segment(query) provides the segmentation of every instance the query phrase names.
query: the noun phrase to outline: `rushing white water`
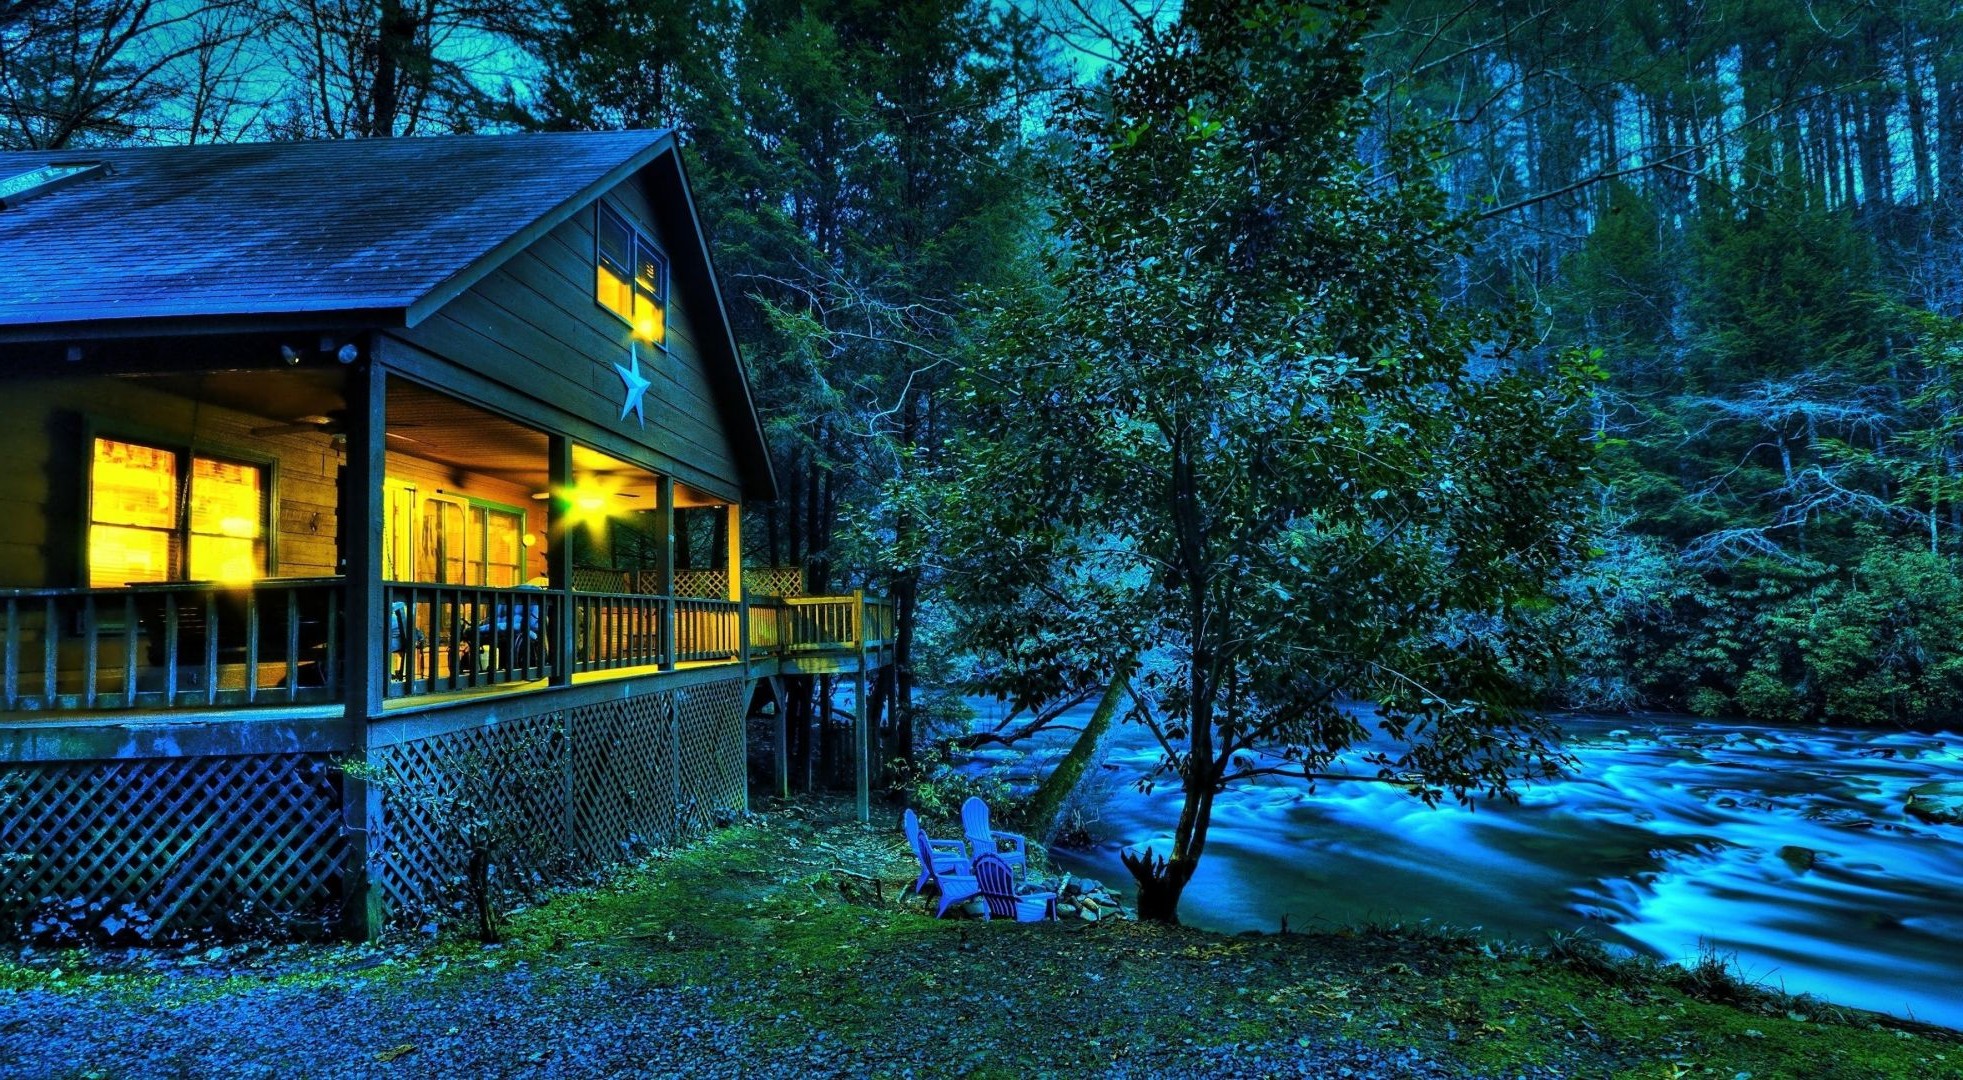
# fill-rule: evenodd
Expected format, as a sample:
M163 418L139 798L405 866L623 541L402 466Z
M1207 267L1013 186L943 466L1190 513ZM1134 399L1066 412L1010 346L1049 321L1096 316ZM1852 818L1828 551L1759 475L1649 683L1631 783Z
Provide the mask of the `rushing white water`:
M1824 729L1780 730L1684 718L1564 720L1576 766L1571 776L1526 790L1519 804L1429 808L1381 784L1322 784L1312 795L1301 782L1272 778L1230 791L1218 800L1202 863L1181 904L1183 921L1221 931L1305 929L1366 921L1419 920L1482 928L1488 936L1540 942L1547 932L1586 928L1598 937L1667 959L1692 960L1703 948L1734 955L1745 976L1795 992L1963 1029L1963 826L1927 824L1903 813L1908 792L1922 784L1963 781L1963 736ZM1141 795L1130 782L1156 758L1146 734L1120 727L1107 745L1095 849L1055 852L1065 869L1129 889L1118 851L1131 844L1168 845L1179 797L1171 787ZM1027 776L1023 754L986 756ZM1030 756L1041 759L1061 749L1053 741Z

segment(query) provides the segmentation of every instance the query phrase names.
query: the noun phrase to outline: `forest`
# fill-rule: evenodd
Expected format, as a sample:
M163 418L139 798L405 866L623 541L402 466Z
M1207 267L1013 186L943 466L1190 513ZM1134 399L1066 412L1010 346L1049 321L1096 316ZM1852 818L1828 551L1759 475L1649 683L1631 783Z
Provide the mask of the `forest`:
M1924 725L1955 721L1963 698L1963 588L1953 559L1963 539L1956 317L1963 285L1963 60L1952 47L1962 14L1935 0L1710 3L1404 0L1368 6L1357 34L1351 165L1384 191L1423 175L1437 205L1408 211L1438 224L1425 250L1444 309L1489 320L1530 371L1585 353L1601 376L1587 391L1586 556L1559 567L1559 600L1538 614L1561 656L1533 674L1543 704L1595 710L1652 709L1781 721ZM0 149L674 125L688 138L693 177L767 418L786 497L746 528L756 563L809 565L815 584L867 583L896 597L902 614L898 747L951 689L993 688L987 622L960 602L986 580L941 519L964 436L980 422L969 376L1003 337L987 316L1009 297L1051 288L1060 186L1086 159L1069 117L1107 95L1181 13L1133 6L838 0L537 0L260 3L254 0L17 0L0 11ZM1103 689L1114 655L1057 657L1044 696L1083 701Z
M812 674L793 689L730 680L734 796L694 841L634 846L613 877L551 883L514 866L524 779L471 759L477 797L450 793L483 943L420 924L379 947L222 945L91 960L30 946L0 963L0 1004L53 1019L0 1025L51 1074L88 1066L88 1044L145 1039L142 1071L230 1073L267 1048L318 1074L322 1039L398 1069L753 1075L763 1046L788 1076L910 1069L1265 1075L1951 1075L1956 1026L1957 739L1963 692L1963 9L1948 0L89 0L85 0L0 0L0 151L652 129L677 131L692 193L767 438L780 497L736 519L746 568L802 568L808 594L851 594L858 679ZM982 918L981 856L1015 854L1021 885L1049 898L1039 938L938 923L964 864ZM753 681L745 581L725 573L734 665ZM893 603L868 672L867 593ZM231 988L178 998L158 970ZM349 757L337 783L382 785ZM570 503L558 471L531 498ZM1004 1057L946 1057L970 1038ZM1024 901L1002 863L1007 921ZM226 1040L244 1014L265 1044Z

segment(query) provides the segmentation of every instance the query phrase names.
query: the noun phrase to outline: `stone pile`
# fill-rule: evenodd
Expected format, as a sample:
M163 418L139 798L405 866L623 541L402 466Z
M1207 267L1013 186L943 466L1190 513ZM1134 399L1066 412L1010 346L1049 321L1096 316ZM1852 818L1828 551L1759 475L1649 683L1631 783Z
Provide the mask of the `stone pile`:
M1135 912L1123 906L1117 895L1095 880L1086 878L1071 878L1067 875L1059 891L1057 910L1059 919L1075 918L1092 922L1116 918L1127 919L1135 918Z

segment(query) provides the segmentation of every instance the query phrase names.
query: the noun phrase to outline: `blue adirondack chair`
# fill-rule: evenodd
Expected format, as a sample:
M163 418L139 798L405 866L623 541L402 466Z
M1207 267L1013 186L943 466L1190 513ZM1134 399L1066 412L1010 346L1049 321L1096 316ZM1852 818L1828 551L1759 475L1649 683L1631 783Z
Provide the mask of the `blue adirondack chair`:
M1014 871L1018 877L1026 877L1027 851L1026 839L1021 834L991 830L989 823L989 809L980 797L970 797L963 803L962 818L965 837L972 857L978 858L984 854L995 854ZM1006 851L1001 848L1003 841L1011 845Z
M924 840L932 865L932 870L960 875L972 875L965 846L959 840L938 840L927 837L914 811L909 808L903 812L902 829L910 848L918 851L917 839ZM931 879L930 866L923 862L920 875L910 888L919 893Z
M951 908L980 894L980 888L972 867L965 858L957 861L944 854L938 856L929 846L929 840L924 832L916 828L910 839L917 858L922 868L921 883L933 883L940 895L935 917L942 917Z
M985 904L985 920L997 917L1009 918L1018 922L1044 921L1056 918L1057 893L1051 892L1017 893L1008 864L1000 856L985 853L974 859L974 868Z

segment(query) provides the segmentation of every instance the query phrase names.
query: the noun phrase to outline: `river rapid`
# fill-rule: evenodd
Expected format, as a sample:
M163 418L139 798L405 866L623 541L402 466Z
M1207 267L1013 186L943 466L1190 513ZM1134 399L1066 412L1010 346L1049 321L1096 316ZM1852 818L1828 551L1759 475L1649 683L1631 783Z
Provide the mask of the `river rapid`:
M1364 922L1419 921L1480 928L1486 937L1544 943L1548 932L1584 929L1605 941L1673 961L1693 961L1706 948L1733 956L1746 978L1842 1004L1963 1028L1963 826L1926 823L1903 812L1909 791L1926 784L1963 782L1963 735L1824 729L1775 729L1683 717L1580 718L1562 720L1576 765L1567 777L1524 790L1519 804L1429 808L1381 784L1321 784L1312 795L1302 781L1270 778L1231 790L1217 800L1206 851L1180 906L1185 923L1225 932L1317 929ZM1097 820L1095 848L1053 852L1063 868L1130 891L1118 852L1139 843L1167 849L1179 802L1173 787L1141 794L1131 782L1157 758L1148 734L1128 724L1112 731L1085 795ZM1027 781L1073 737L1061 733L1025 750L983 752L972 762ZM977 702L989 727L995 706Z

